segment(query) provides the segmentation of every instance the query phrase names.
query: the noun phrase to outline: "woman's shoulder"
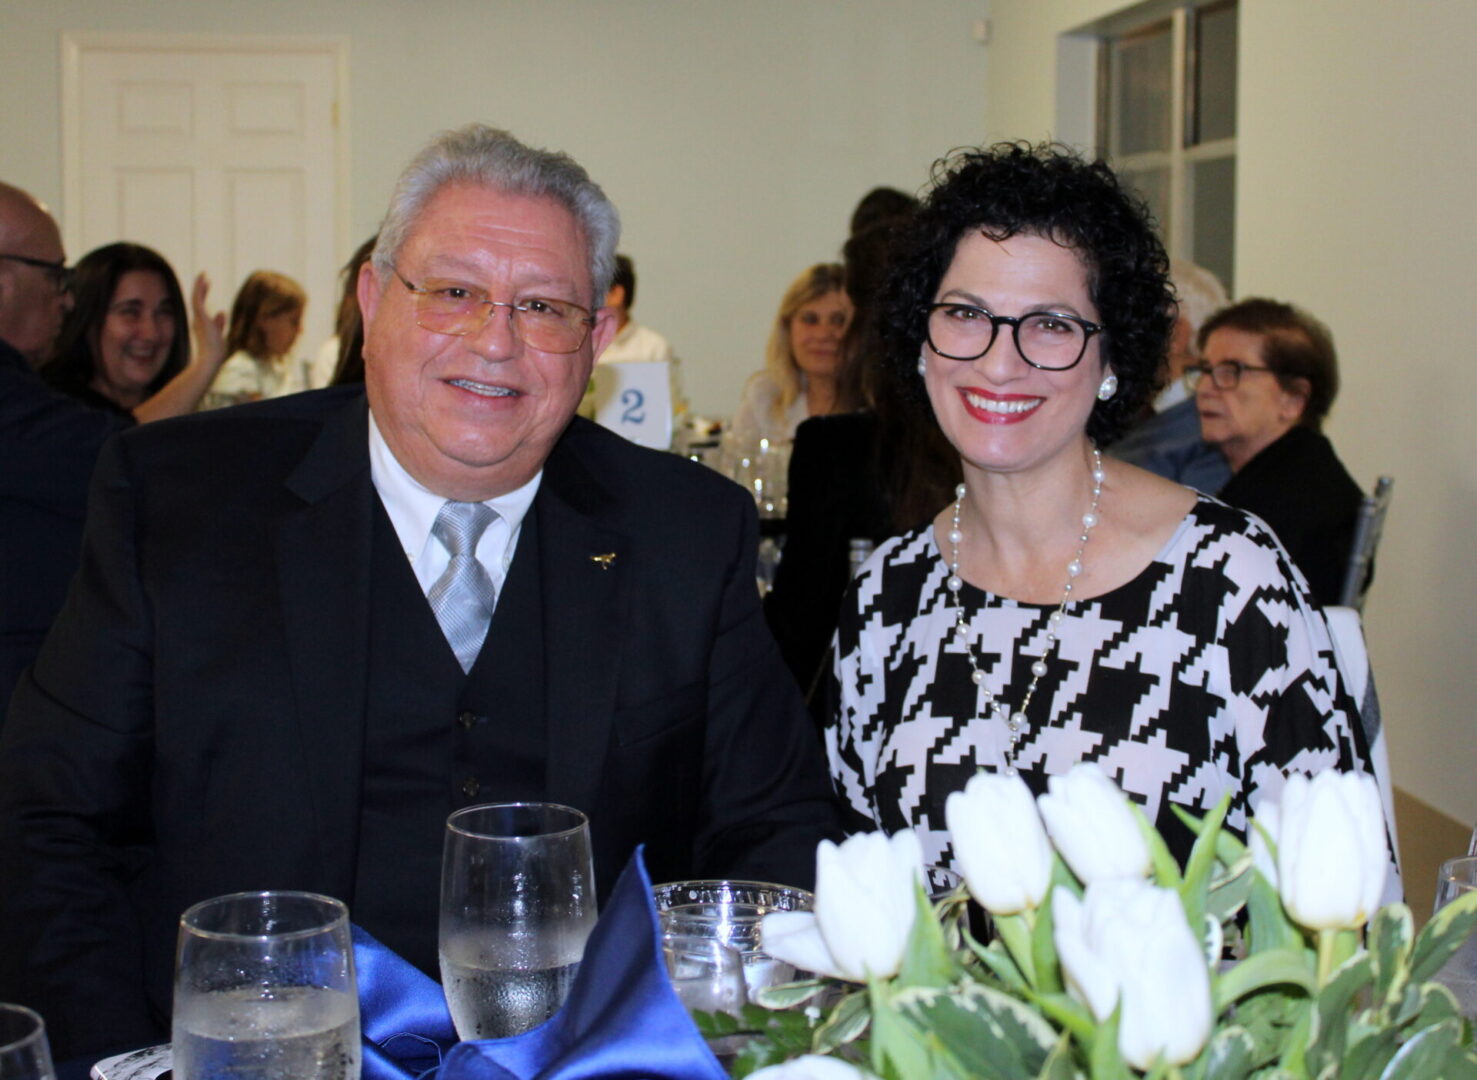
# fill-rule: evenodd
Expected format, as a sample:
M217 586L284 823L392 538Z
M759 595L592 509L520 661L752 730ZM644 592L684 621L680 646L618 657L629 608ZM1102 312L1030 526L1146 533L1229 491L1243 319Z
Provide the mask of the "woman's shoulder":
M1166 554L1166 561L1183 560L1189 567L1214 571L1236 585L1239 591L1272 588L1278 591L1307 592L1307 586L1273 531L1256 515L1229 505L1212 496L1200 493Z

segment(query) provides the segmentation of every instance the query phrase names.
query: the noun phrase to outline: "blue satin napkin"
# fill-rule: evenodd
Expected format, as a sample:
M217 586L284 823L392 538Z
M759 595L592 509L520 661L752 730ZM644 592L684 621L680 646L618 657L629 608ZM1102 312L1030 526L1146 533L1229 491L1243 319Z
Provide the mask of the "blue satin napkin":
M623 871L588 943L571 994L561 1010L539 1027L516 1037L458 1043L440 985L357 927L353 932L364 1038L363 1080L544 1080L725 1080L726 1074L691 1021L667 978L650 884L638 849Z

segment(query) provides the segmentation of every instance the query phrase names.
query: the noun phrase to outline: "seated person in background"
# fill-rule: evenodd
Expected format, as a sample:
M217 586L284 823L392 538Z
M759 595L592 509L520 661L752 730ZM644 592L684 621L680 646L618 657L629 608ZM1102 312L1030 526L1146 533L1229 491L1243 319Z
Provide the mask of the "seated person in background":
M300 335L307 296L295 279L272 271L260 270L253 272L242 285L233 304L226 344L229 354L207 395L202 408L210 409L286 395L304 389L302 370L290 354Z
M1320 429L1340 387L1332 335L1323 323L1294 305L1261 298L1246 299L1212 316L1199 331L1201 363L1190 371L1204 438L1223 452L1234 475L1217 494L1224 502L1258 516L1273 530L1323 606L1338 603L1363 495Z
M754 451L763 438L773 444L790 443L797 427L807 417L853 411L861 405L861 395L854 373L848 376L842 344L852 313L852 304L845 291L843 267L829 263L811 266L792 282L782 299L766 349L765 368L752 376L745 386L740 405L724 438L724 462L731 462Z
M619 328L615 337L597 359L598 364L629 362L664 362L668 364L673 415L687 411L688 405L682 394L678 361L668 340L661 334L637 322L631 315L636 295L636 278L633 261L626 255L617 253L615 275L604 305L616 313Z
M0 998L40 1007L60 1058L167 1038L174 943L181 911L198 900L235 891L298 888L344 899L359 924L427 973L436 973L439 868L446 816L462 806L497 801L559 801L589 814L598 894L604 896L639 843L654 881L728 876L807 886L818 840L834 833L837 813L818 741L764 623L754 584L758 526L753 502L712 471L573 417L598 352L615 332L603 306L620 229L616 210L577 162L472 124L435 139L401 175L371 263L359 275L366 381L143 428L111 442L99 462L79 583L13 701L0 752Z
M844 245L846 290L856 309L844 342L847 370L859 372L868 409L811 418L798 425L790 462L784 548L771 591L765 596L765 614L787 664L804 692L816 688L851 571L851 544L859 540L872 544L928 521L958 483L958 460L924 407L891 382L891 368L880 363L881 345L876 332L876 309L895 234L917 203L908 199L903 213L890 218L869 217L871 223ZM824 694L811 697L812 712L823 718ZM881 192L902 195L884 187L868 195L863 204Z
M350 382L363 382L363 362L362 358L363 324L357 298L357 283L360 270L371 256L377 237L372 235L358 247L341 269L342 289L335 320L335 333L323 343L311 366L310 389Z
M1230 468L1219 449L1203 440L1195 402L1184 381L1184 373L1198 361L1197 334L1205 320L1228 303L1226 292L1218 279L1206 269L1182 260L1172 260L1170 272L1177 299L1177 316L1171 338L1165 384L1153 401L1154 413L1131 428L1123 437L1106 449L1114 457L1185 485L1213 495L1230 479Z
M33 661L78 565L88 484L103 442L129 425L189 411L195 406L223 357L223 317L204 314L206 281L197 279L195 294L197 346L193 360L180 342L185 327L172 272L156 254L129 244L118 263L96 252L84 260L76 294L68 291L72 272L66 268L59 229L44 207L26 192L0 182L0 716L23 669ZM175 324L165 356L178 358L182 365L170 379L148 378L151 394L129 409L96 392L90 384L105 355L120 339L115 335L147 307L142 294L161 289L160 277L173 284ZM52 373L70 372L67 384L85 389L100 409L48 388L34 367L50 359L61 364ZM67 348L54 358L54 345L69 312ZM129 294L119 313L109 310L115 292ZM135 279L129 256L143 253ZM122 334L124 352L132 348ZM10 872L0 864L0 879Z
M1158 380L1173 320L1166 258L1147 211L1102 162L1089 163L1058 147L1002 144L952 157L935 167L936 184L905 235L882 301L882 334L897 377L926 398L960 460L964 481L931 522L880 546L852 584L836 634L837 712L827 735L832 773L855 830L917 828L929 863L952 863L943 804L980 769L1019 774L1036 794L1080 760L1093 760L1141 805L1182 861L1194 839L1170 807L1203 815L1229 794L1228 826L1241 833L1261 799L1278 796L1289 772L1371 768L1364 733L1336 668L1327 624L1275 537L1250 515L1097 452L1145 405Z
M134 412L190 368L184 380L193 406L218 371L224 357L223 314L209 315L205 306L209 283L203 272L195 281L191 304L201 345L192 360L189 327L179 281L167 261L154 250L133 243L115 243L96 249L79 260L73 270L71 310L64 321L53 353L39 372L52 387L89 405L134 419Z

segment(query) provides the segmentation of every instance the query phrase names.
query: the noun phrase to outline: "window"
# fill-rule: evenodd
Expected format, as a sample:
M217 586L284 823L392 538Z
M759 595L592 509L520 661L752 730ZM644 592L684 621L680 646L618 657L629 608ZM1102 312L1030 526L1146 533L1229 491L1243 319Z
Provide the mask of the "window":
M1136 188L1152 208L1171 256L1191 260L1213 271L1234 294L1234 254L1237 48L1237 8L1234 0L1182 4L1169 8L1155 4L1147 14L1116 19L1101 40L1100 86L1098 95L1100 151L1125 180Z

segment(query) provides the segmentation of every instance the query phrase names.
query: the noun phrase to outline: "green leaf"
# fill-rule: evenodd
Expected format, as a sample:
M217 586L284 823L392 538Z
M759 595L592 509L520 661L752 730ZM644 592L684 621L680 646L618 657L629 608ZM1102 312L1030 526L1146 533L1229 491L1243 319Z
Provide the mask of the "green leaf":
M1390 1028L1382 1028L1359 1040L1353 1041L1344 1058L1341 1074L1342 1080L1376 1080L1400 1048L1398 1032Z
M1081 1076L1076 1067L1070 1039L1064 1034L1058 1041L1046 1059L1036 1080L1081 1080Z
M1255 992L1279 985L1311 995L1316 991L1316 971L1311 953L1306 948L1284 948L1258 952L1239 962L1214 980L1215 1008L1217 1016L1230 1005Z
M1212 876L1216 866L1216 842L1230 804L1230 794L1227 793L1201 822L1197 837L1185 866L1183 882L1179 890L1191 926L1197 926L1208 909L1208 897ZM1186 813L1181 813L1181 821L1191 816Z
M1414 922L1409 908L1403 904L1393 904L1379 910L1371 921L1367 935L1369 955L1373 964L1375 1004L1393 1007L1403 996L1409 973L1409 962L1414 942Z
M986 968L996 976L1008 988L1020 991L1026 990L1028 984L1020 969L1010 955L1003 942L997 940L986 946L981 944L970 935L966 927L964 931L964 939L967 946Z
M1089 1010L1064 993L1055 993L1048 995L1031 995L1029 999L1047 1019L1062 1028L1085 1047L1089 1047L1098 1034L1098 1025Z
M1236 917L1247 904L1256 878L1249 852L1244 851L1239 861L1228 865L1224 865L1223 873L1213 878L1206 900L1206 912L1220 923L1224 924Z
M1276 1061L1305 1012L1313 1008L1313 999L1308 996L1288 996L1266 993L1246 998L1236 1008L1236 1021L1252 1035L1257 1047L1258 1069Z
M894 1008L893 993L884 981L873 979L868 984L872 1022L871 1061L873 1070L883 1077L899 1080L937 1075L926 1044L926 1034ZM941 992L932 988L915 988L901 991L896 996L914 999L921 995L935 996Z
M1031 958L1035 976L1032 985L1037 992L1045 994L1058 993L1064 989L1060 967L1054 943L1054 917L1051 897L1036 910L1031 942Z
M1250 951L1254 954L1263 951L1298 947L1304 944L1303 934L1285 913L1279 895L1269 882L1258 873L1253 873L1253 882L1247 904L1248 920L1246 937Z
M1118 1048L1118 1038L1121 1015L1121 1004L1100 1030L1093 1042L1089 1056L1089 1073L1092 1080L1131 1080L1132 1075Z
M1395 1026L1411 1025L1416 1028L1423 1028L1451 1018L1461 1019L1462 1015L1460 1004L1451 990L1439 982L1432 981L1415 986L1408 986L1402 1007L1393 1022Z
M1411 960L1410 979L1418 983L1427 981L1439 971L1477 928L1477 891L1464 894L1435 912L1416 941Z
M959 968L945 942L943 930L935 916L933 907L921 883L915 883L915 917L898 975L899 985L940 988L948 986L959 974Z
M826 1054L860 1037L870 1023L869 996L864 993L855 993L845 998L815 1030L810 1050L817 1054Z
M1381 1080L1428 1080L1446 1075L1443 1071L1448 1056L1458 1051L1463 1028L1459 1020L1447 1020L1423 1030L1408 1040L1398 1051L1379 1075Z
M1258 1063L1258 1055L1255 1041L1250 1033L1243 1027L1233 1026L1219 1030L1211 1039L1202 1054L1205 1076L1217 1080L1246 1080Z
M1182 884L1182 878L1179 865L1170 852L1163 838L1148 819L1141 807L1130 799L1128 805L1135 818L1148 848L1155 884L1165 888L1179 890Z
M1318 1041L1309 1049L1308 1060L1313 1072L1321 1073L1328 1066L1342 1061L1349 1041L1350 1015L1355 999L1373 981L1373 962L1368 952L1360 952L1338 968L1328 982L1318 993L1316 1003L1318 1018Z
M761 987L756 994L756 1003L769 1010L780 1010L793 1008L810 1000L828 989L833 983L820 979L813 979L771 986Z
M897 1009L929 1034L941 1054L955 1066L960 1075L987 1080L1010 1080L1037 1075L1059 1039L1057 1032L1028 1004L984 984L968 984L946 994L915 995L905 991L896 998Z

